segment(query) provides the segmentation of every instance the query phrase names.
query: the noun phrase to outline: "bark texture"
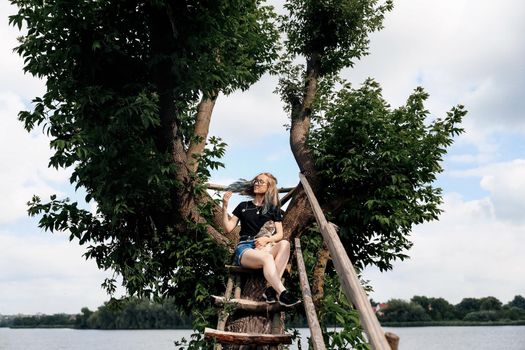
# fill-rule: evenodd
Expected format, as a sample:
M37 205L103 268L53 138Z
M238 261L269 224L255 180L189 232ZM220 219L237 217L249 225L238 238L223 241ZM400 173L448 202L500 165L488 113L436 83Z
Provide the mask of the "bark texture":
M254 315L240 310L229 317L225 330L233 332L268 334L272 334L272 323L275 313L270 312L264 315ZM264 301L262 295L266 287L266 281L261 273L255 273L247 275L241 277L241 293L240 298L255 301ZM261 350L266 350L270 348L267 346L241 345L224 345L222 349ZM281 326L281 332L283 330Z
M325 242L317 253L317 259L316 263L314 267L312 285L312 299L317 309L320 305L320 301L323 299L324 293L324 279L327 263L330 258L329 250Z

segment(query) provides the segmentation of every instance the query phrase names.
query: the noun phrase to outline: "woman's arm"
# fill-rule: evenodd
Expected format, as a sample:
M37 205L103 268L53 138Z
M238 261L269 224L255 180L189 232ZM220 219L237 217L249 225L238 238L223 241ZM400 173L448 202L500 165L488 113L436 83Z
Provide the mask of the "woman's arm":
M283 235L283 231L282 222L274 222L275 228L275 234L269 237L265 236L256 239L256 248L258 248L266 246L266 244L273 242L274 243L278 242L283 239L284 233Z
M229 200L233 193L228 191L224 193L223 200L222 212L223 216L223 227L226 233L228 233L232 231L237 225L239 220L235 215L232 215L230 219L227 210Z

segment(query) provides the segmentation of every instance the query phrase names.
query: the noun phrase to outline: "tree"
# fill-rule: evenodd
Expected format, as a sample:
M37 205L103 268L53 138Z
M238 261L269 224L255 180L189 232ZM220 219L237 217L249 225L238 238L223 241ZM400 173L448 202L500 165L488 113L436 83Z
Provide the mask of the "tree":
M382 309L383 314L379 317L382 322L403 322L426 321L430 321L431 319L429 315L425 311L422 306L413 302L407 302L403 300L397 299L392 299L387 302L388 306L384 309Z
M422 306L423 308L433 321L451 320L456 318L456 312L454 306L452 305L446 300L442 298L430 298L423 296L414 296L411 301Z
M480 303L480 310L501 310L502 304L497 298L490 296L488 297L481 298Z
M464 298L460 303L455 306L455 308L461 319L463 319L468 313L480 311L481 300L474 298Z
M463 319L465 321L472 321L483 322L494 321L498 320L498 315L496 311L492 310L484 310L480 311L476 311L468 313Z
M9 22L29 28L16 51L25 58L25 71L46 79L47 92L34 100L34 110L19 113L27 131L41 126L52 139L51 167L72 167L71 184L86 189L86 200L98 203L96 215L80 208L78 203L52 196L49 203L36 196L29 204L29 214L41 216L39 226L50 231L70 231L70 238L88 246L86 256L95 260L100 268L116 271L130 295L173 296L184 311L209 309L208 295L222 289L226 256L234 244L235 236L222 233L220 207L204 190L211 170L222 166L219 160L226 150L222 139L208 135L208 125L219 94L245 89L269 71L280 76L279 91L290 117L290 144L293 155L333 222L340 227L341 240L358 267L374 265L389 270L394 260L407 258L406 251L411 245L409 235L413 225L438 218L442 192L433 185L446 149L461 130L458 126L465 112L461 106L453 108L445 118L432 120L423 103L429 95L417 87L404 106L392 109L383 98L378 83L368 79L357 90L338 77L340 72L368 53L369 34L382 28L383 16L392 9L392 1L364 0L325 1L289 0L284 4L288 14L280 18L259 1L122 1L10 0L20 8ZM301 185L297 187L284 219L285 237L320 241L312 229L313 216ZM338 288L324 290L325 277L335 274L325 246L311 243L312 254L318 256L313 267L313 293L318 306L329 293L337 293ZM202 328L212 314L199 312L194 323ZM103 283L110 293L115 289L114 278ZM306 65L295 64L304 58Z
M524 297L520 295L516 295L513 299L513 300L508 303L507 305L511 307L515 307L525 310L525 299Z
M93 315L93 311L89 310L89 308L85 307L84 306L81 310L81 314L77 315L75 322L75 327L83 329L84 328L90 328L89 325L89 318Z

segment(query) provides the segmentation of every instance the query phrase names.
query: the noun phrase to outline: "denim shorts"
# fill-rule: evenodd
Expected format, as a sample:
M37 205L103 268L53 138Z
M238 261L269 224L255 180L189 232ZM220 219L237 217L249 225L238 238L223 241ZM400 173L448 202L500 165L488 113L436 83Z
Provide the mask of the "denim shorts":
M255 249L255 240L249 240L247 241L242 241L238 243L235 252L234 260L233 264L236 265L240 266L240 264L241 258L246 249Z

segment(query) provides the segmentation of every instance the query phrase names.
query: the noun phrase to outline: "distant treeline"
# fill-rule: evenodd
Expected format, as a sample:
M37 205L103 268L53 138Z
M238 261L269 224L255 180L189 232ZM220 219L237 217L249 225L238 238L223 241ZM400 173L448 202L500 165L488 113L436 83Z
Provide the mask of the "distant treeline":
M436 325L436 322L451 321L447 323L459 325L462 321L471 324L478 322L485 322L495 324L501 323L512 324L523 324L523 322L518 322L525 320L525 298L520 295L516 295L513 300L504 305L496 298L491 296L482 298L465 298L459 303L455 305L451 304L443 298L434 298L423 296L415 296L409 301L397 299L392 299L383 304L374 303L377 309L377 314L379 319L382 324L386 324L393 325L399 323L411 322L421 324L428 322L432 325Z
M129 298L124 300L104 304L95 311L92 311L87 308L82 308L80 314L72 315L65 314L45 315L17 316L0 318L0 327L16 327L33 328L64 327L86 329L158 329L191 328L191 319L182 315L177 311L177 307L172 299L168 299L160 303L155 303L146 299Z
M173 299L167 299L160 303L155 303L146 299L128 298L123 300L106 303L94 312L85 307L81 309L81 313L74 315L64 314L20 316L0 316L0 327L48 328L53 327L64 327L86 329L160 329L191 328L191 319L179 313ZM397 299L392 299L385 303L371 303L378 309L377 314L380 321L383 325L399 326L409 323L413 325L439 325L445 322L449 325L464 325L477 324L481 322L489 324L525 324L525 298L518 294L513 300L504 305L496 297L474 298L465 298L458 305L453 305L444 299L422 296L415 296L409 301ZM307 327L306 319L300 315L287 324L293 327Z

